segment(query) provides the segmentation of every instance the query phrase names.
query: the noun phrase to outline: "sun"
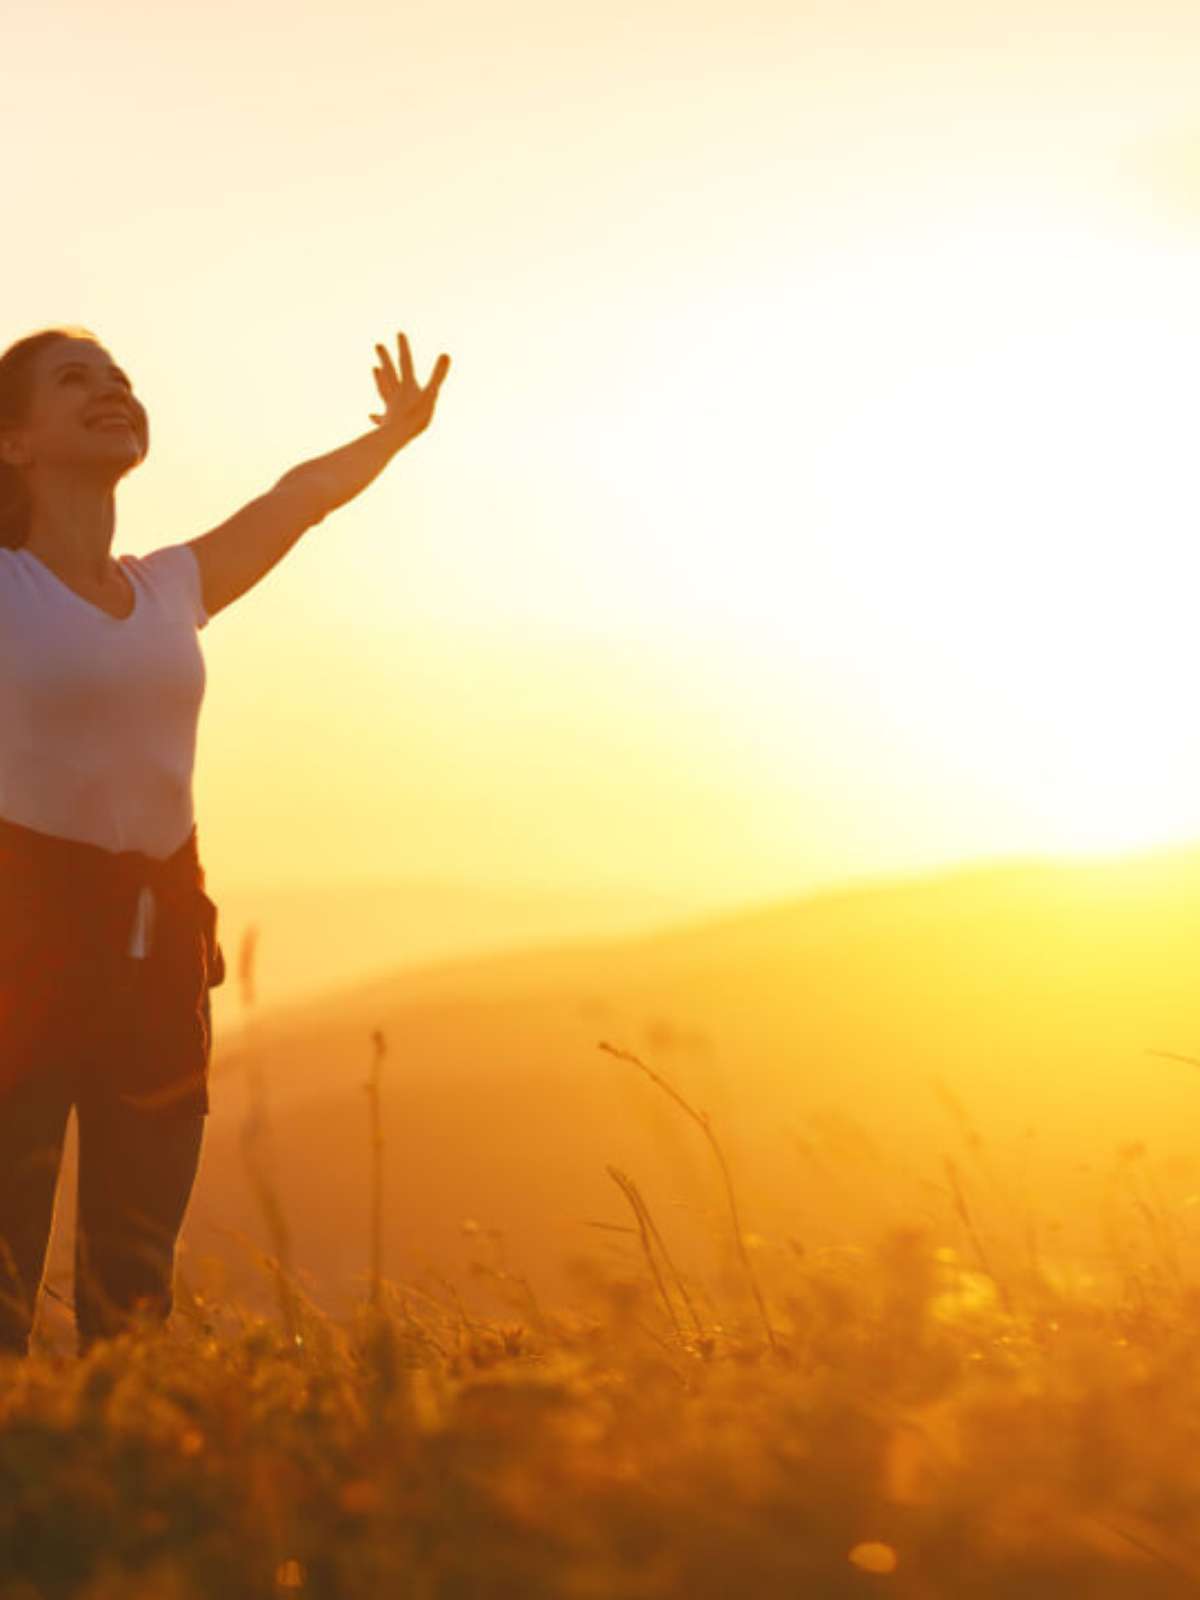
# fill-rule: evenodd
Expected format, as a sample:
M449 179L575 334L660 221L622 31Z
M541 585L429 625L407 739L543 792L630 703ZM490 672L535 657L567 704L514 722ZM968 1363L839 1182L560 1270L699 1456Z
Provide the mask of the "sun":
M829 514L856 537L872 608L902 622L914 657L939 656L946 680L927 702L1005 792L1015 813L1044 847L1062 852L1122 850L1200 833L1200 744L1193 705L1198 662L1191 603L1200 582L1200 502L1192 466L1200 373L1200 325L1195 308L1194 263L1150 244L1037 222L1024 233L1011 217L1005 230L943 241L943 266L910 295L925 354L876 392L842 440L866 470L840 473Z
M1013 208L967 226L954 222L881 243L871 259L828 275L818 339L809 305L763 291L742 297L745 350L773 350L772 363L745 362L738 381L773 400L760 408L775 448L747 450L712 453L705 472L714 514L689 518L688 592L699 611L742 619L749 636L790 640L798 661L825 662L832 683L839 659L870 680L947 770L969 778L983 829L1002 841L1059 853L1123 851L1200 835L1200 628L1200 488L1194 466L1200 410L1200 304L1196 254L1084 220ZM804 369L779 356L806 343ZM944 804L962 804L951 783Z

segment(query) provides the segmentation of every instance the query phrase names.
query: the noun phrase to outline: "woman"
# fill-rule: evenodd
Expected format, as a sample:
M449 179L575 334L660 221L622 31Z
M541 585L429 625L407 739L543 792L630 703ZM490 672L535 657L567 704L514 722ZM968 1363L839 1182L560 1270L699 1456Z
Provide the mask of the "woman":
M24 337L0 356L0 1351L26 1354L42 1276L68 1114L76 1107L79 1157L75 1301L79 1348L131 1325L137 1314L164 1321L171 1309L175 1244L194 1182L206 1113L211 1014L208 990L224 979L214 903L205 895L192 806L192 771L205 675L197 630L261 579L309 528L364 489L403 446L428 426L450 359L441 354L426 387L418 386L405 334L398 335L399 373L383 345L374 375L384 407L370 431L327 455L303 463L217 528L144 557L112 557L116 485L147 456L149 423L129 379L92 333L56 327Z

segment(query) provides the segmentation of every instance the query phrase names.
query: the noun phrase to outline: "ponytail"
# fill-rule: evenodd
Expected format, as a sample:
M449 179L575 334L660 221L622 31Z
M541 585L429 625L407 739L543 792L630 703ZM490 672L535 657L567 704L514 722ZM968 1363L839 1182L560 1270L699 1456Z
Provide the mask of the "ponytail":
M95 338L87 329L62 327L45 329L27 336L10 346L0 357L0 429L18 425L26 420L32 394L34 365L37 357L44 348L62 338ZM30 529L32 505L28 488L20 470L0 461L0 548L17 549L26 542Z

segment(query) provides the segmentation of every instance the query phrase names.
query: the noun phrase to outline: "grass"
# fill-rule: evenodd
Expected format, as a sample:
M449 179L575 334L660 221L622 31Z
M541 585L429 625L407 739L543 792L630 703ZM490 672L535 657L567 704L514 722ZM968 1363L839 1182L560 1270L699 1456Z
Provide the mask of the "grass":
M296 1331L210 1298L184 1277L172 1326L106 1341L81 1360L47 1351L0 1370L0 1591L5 1600L188 1600L218 1596L592 1597L861 1595L1094 1596L1191 1595L1200 1579L1200 1363L1194 1333L1195 1291L1175 1305L1059 1294L1039 1312L1010 1313L976 1268L918 1230L895 1230L867 1252L780 1256L764 1274L775 1326L768 1341L751 1300L697 1331L663 1307L664 1288L634 1255L627 1273L598 1268L579 1304L526 1317L469 1315L452 1295L385 1281L352 1319L334 1323L294 1289Z
M366 1097L372 1198L364 1294L353 1316L335 1320L312 1304L291 1270L286 1222L271 1189L261 1083L252 1098L245 1147L274 1253L263 1260L278 1301L273 1317L227 1302L215 1263L180 1267L174 1320L102 1343L80 1360L43 1340L29 1361L0 1363L0 1600L256 1600L293 1594L331 1600L623 1600L833 1597L1158 1597L1195 1595L1200 1583L1200 1288L1179 1251L1179 1232L1138 1146L1123 1152L1120 1176L1138 1234L1114 1233L1112 1275L1102 1284L1051 1260L991 1178L983 1141L952 1103L967 1156L943 1162L956 1243L925 1222L820 1250L746 1233L732 1173L711 1120L645 1061L609 1043L600 1048L643 1072L703 1134L721 1179L729 1216L713 1240L715 1293L684 1277L634 1177L608 1168L633 1224L602 1223L615 1250L578 1262L572 1304L547 1307L485 1229L464 1230L491 1256L473 1263L496 1308L468 1310L448 1277L392 1282L380 1274L384 1178L379 1112L386 1041L376 1030Z

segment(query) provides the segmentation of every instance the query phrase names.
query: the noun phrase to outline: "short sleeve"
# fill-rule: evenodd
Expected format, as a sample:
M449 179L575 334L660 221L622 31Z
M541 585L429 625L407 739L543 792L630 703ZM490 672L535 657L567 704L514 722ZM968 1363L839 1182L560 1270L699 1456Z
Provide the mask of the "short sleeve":
M161 548L144 557L127 558L137 562L144 579L154 587L166 590L183 609L197 629L205 627L210 619L203 602L201 577L199 563L195 549L187 542Z

